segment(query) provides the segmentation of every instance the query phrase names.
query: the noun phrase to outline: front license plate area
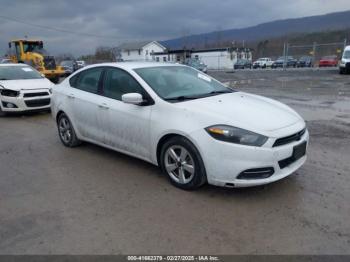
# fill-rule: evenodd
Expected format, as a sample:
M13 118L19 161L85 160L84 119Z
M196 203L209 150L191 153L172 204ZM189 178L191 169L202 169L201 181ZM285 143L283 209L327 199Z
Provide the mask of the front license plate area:
M306 153L306 147L307 143L306 141L298 145L293 148L293 158L295 161L303 157Z

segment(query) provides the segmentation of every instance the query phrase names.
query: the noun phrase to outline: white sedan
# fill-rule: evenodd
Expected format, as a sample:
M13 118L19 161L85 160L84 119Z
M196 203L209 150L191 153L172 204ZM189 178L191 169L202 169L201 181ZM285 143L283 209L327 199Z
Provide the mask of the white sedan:
M53 83L52 83L33 68L24 64L0 64L0 116L10 112L19 112L39 110L49 110Z
M281 103L264 97L231 90L216 80L201 72L186 66L174 64L144 63L113 63L89 66L75 73L55 88L52 101L52 113L57 123L59 136L63 144L68 147L78 146L82 141L91 142L144 160L159 166L175 186L184 189L195 189L207 182L214 185L230 187L244 187L266 184L283 178L291 174L303 165L306 160L306 152L309 136L304 120L292 109Z

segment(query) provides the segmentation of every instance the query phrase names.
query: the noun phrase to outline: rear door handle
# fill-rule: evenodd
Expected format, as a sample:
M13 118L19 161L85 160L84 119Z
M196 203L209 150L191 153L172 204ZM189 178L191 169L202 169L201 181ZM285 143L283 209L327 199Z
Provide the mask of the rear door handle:
M106 110L107 110L110 108L106 105L108 104L103 103L99 105L99 108Z
M69 93L68 98L73 99L75 98L74 94L70 94Z

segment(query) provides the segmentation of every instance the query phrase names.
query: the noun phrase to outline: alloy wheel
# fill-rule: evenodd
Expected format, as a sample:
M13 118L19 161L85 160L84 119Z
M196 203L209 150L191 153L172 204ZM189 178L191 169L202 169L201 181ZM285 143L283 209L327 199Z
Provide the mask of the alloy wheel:
M169 176L176 182L182 184L186 184L190 182L193 178L195 174L195 165L192 157L188 150L181 146L177 145L173 145L167 149L164 158L165 168Z
M59 125L59 132L60 136L64 143L69 144L72 138L72 130L71 125L69 121L66 117L62 117L60 120Z

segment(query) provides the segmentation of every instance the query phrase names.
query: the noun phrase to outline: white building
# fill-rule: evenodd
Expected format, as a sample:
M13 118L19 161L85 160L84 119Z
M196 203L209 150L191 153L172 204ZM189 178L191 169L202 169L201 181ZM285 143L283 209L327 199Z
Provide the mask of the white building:
M153 59L152 53L166 52L166 48L156 41L145 41L143 42L139 42L125 43L119 46L118 49L120 54L120 58L125 61L152 61Z
M248 48L240 48L232 47L230 48L218 48L212 49L190 50L173 50L162 52L154 53L153 60L160 62L175 62L184 63L188 58L197 59L201 61L207 65L208 69L217 70L223 70L232 69L237 60L240 59L252 60L252 50Z

